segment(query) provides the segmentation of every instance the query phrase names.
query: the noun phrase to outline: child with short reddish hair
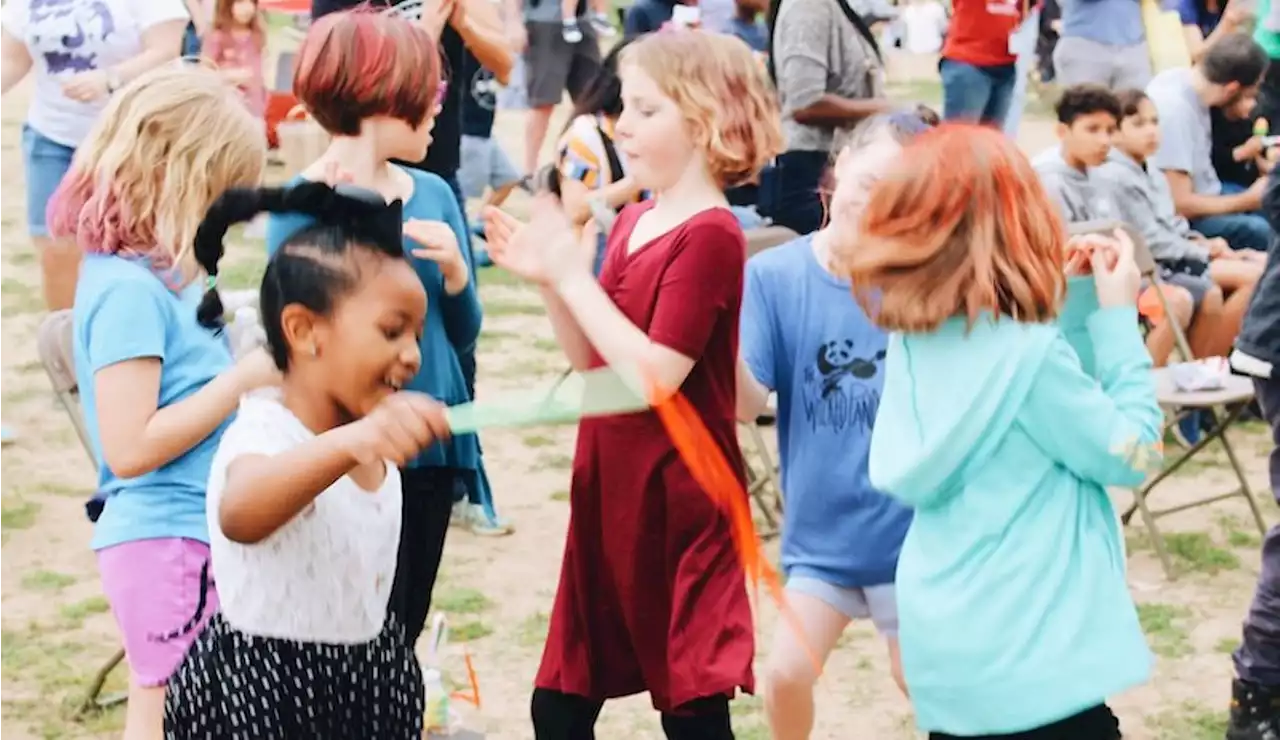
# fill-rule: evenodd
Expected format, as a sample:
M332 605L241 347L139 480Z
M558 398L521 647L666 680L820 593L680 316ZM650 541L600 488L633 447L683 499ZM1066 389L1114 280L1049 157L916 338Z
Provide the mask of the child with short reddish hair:
M470 400L459 357L474 348L481 324L481 307L461 248L467 244L463 217L450 186L438 175L397 165L392 161L421 162L432 140L431 132L443 89L438 48L424 29L399 15L357 10L329 14L314 22L300 50L294 88L295 95L333 139L324 154L294 181L328 181L337 172L347 184L375 192L388 202L401 202L405 221L406 249L426 291L429 308L421 337L422 368L406 387L452 405ZM411 647L423 630L457 491L480 491L480 452L475 434L455 436L448 444L434 444L406 465L401 474L403 515L396 574L389 606ZM314 219L306 214L273 213L268 220L267 248L273 254L288 236Z
M897 562L896 585L902 667L919 726L934 740L988 738L1120 740L1119 723L1105 703L1109 696L1146 681L1152 662L1125 579L1124 541L1106 487L1138 485L1158 458L1163 419L1150 377L1151 363L1139 335L1135 302L1141 279L1124 232L1065 243L1064 229L1035 173L1012 141L994 129L952 124L924 134L907 146L897 168L885 175L866 204L860 232L837 250L871 321L891 333L885 362L888 367L870 448L870 482L914 508L914 516Z
M681 392L698 413L723 454L741 471L741 454L736 440L734 375L745 264L745 239L723 191L752 179L782 146L778 109L766 78L746 45L733 37L680 30L643 37L624 52L619 66L624 107L615 131L637 187L654 192L654 200L625 208L610 234L599 282L592 275L595 241L582 245L558 200L544 199L532 223L523 227L490 208L488 233L494 262L540 285L559 343L576 370L611 365L631 380L639 370L663 393ZM648 691L668 739L720 740L732 737L728 701L738 689L752 691L754 646L751 611L728 519L694 479L655 413L584 420L580 425L571 491L572 513L558 591L532 702L534 733L537 740L576 740L594 737L594 724L606 699Z

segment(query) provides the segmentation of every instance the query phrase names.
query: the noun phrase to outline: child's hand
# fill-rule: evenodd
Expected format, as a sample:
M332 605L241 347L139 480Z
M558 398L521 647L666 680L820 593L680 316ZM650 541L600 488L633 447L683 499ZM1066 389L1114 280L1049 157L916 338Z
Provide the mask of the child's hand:
M445 407L427 395L402 390L386 398L367 416L342 428L343 446L358 464L364 465L385 459L399 467L406 464L434 442L448 437L450 432L444 413Z
M575 272L590 274L588 264L582 257L582 245L558 200L548 193L538 197L532 221L504 238L489 242L490 254L496 264L527 280L549 286L558 284Z
M523 222L495 206L489 206L484 209L482 216L484 221L485 237L490 252L496 247L500 249L504 248L510 240L512 235L524 226Z
M450 226L443 222L411 219L403 225L403 233L414 241L422 245L422 248L411 250L413 256L435 262L439 267L444 278L446 294L457 295L468 285L469 277L466 263L462 256L456 235Z
M1141 276L1134 258L1134 244L1122 229L1116 229L1111 237L1093 237L1097 244L1093 249L1090 263L1093 272L1099 304L1103 308L1135 305L1141 282Z
M235 373L237 384L241 394L248 393L262 388L278 386L282 381L282 374L267 350L261 346L248 352L236 362L231 372Z

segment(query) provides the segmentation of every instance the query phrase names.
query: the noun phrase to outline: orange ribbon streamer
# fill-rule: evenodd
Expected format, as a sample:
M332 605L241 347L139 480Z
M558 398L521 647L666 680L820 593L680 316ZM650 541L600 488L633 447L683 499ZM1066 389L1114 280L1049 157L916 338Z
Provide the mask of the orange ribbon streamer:
M653 408L669 435L678 453L696 481L729 519L732 537L739 560L758 597L759 586L763 581L767 593L796 635L818 674L822 674L822 662L806 638L802 623L787 602L780 574L764 554L752 517L748 492L690 402L678 393L661 400L661 394L651 394Z

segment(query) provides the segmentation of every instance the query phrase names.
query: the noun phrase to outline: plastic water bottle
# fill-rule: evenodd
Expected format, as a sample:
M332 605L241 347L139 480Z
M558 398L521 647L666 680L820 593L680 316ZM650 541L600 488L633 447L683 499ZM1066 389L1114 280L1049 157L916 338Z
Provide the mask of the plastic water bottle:
M442 674L438 669L430 668L423 671L423 677L425 693L425 709L424 724L429 732L440 734L448 734L450 725L449 706L449 696L444 686Z

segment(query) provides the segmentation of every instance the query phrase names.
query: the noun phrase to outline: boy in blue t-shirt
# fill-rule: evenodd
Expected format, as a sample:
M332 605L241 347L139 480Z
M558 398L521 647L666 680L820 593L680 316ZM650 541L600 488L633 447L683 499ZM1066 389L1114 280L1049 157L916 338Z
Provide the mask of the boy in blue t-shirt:
M782 533L782 565L787 575L787 600L805 634L799 635L789 619L781 622L770 651L765 699L773 736L779 740L808 738L814 720L813 689L818 674L810 656L825 660L852 619L871 618L888 643L894 679L905 692L898 653L894 578L899 552L911 520L911 510L871 487L868 472L869 447L885 372L886 334L874 326L853 298L849 281L832 270L831 252L836 236L851 233L870 186L902 153L902 143L927 126L916 115L901 113L871 118L856 129L834 165L836 187L831 199L832 223L823 229L752 257L748 262L741 323L738 418L752 422L763 409L770 391L778 395L777 422L785 512Z

